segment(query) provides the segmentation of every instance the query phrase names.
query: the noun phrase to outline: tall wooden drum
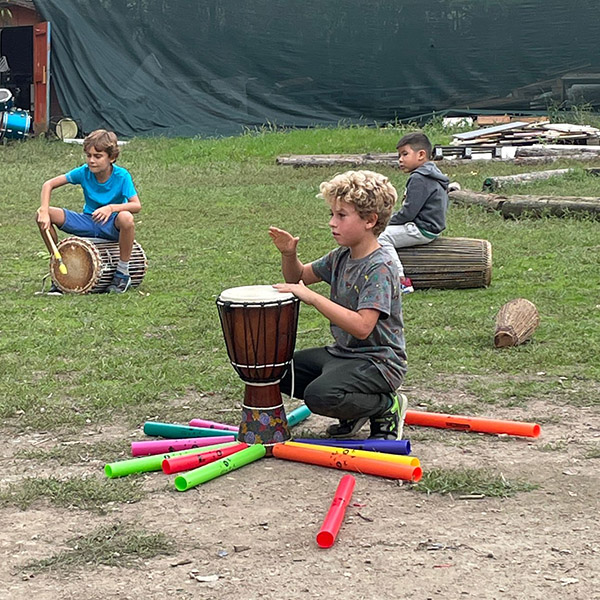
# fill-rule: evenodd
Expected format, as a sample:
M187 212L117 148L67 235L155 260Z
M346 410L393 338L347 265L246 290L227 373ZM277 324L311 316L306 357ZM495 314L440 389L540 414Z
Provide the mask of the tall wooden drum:
M105 292L110 284L117 267L120 255L118 242L97 238L88 238L73 236L63 239L57 246L67 270L67 274L60 273L58 261L52 259L50 266L51 277L54 283L62 292L80 294ZM132 288L140 285L145 275L147 268L147 261L145 253L140 244L134 242L130 263L130 274L132 281Z
M279 386L280 381L287 371L292 359L295 345L300 301L291 293L280 293L268 285L234 287L221 293L216 301L228 355L233 367L245 384L245 394L238 440L250 444L259 443L270 445L287 440L290 436L287 420Z
M415 289L433 288L448 289L471 288L482 288L490 285L492 273L492 247L490 242L482 239L441 237L427 244L405 248L400 248L396 251L404 267L405 275L410 278Z

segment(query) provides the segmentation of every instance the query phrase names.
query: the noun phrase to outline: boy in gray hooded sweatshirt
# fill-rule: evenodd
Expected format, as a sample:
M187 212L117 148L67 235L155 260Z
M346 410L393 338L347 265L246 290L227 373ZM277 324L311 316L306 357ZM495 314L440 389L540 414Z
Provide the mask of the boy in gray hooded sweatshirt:
M411 281L404 276L404 271L396 251L399 248L426 244L436 239L446 227L446 215L448 203L448 195L447 191L449 180L430 159L432 151L432 144L424 133L414 132L401 137L397 145L400 169L406 173L410 173L406 186L402 208L392 216L386 228L378 239L381 246L387 250L398 264L403 292L413 292Z

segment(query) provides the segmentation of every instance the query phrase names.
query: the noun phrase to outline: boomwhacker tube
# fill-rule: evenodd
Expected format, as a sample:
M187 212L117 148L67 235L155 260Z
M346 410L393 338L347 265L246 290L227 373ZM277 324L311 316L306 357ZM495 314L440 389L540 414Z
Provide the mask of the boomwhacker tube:
M328 548L333 546L338 533L355 486L355 478L351 475L344 475L340 481L331 504L329 510L319 531L316 537L317 544L322 548Z
M420 466L413 466L366 458L326 452L305 447L290 446L285 443L279 443L272 446L273 457L328 467L374 475L395 479L399 479L416 482L422 478L422 470Z
M374 439L354 440L312 439L294 438L294 442L327 446L331 446L391 454L406 455L410 455L411 451L411 445L409 440L382 440Z
M209 450L218 449L236 444L238 442L226 442L226 443L200 448L194 448L177 452L158 455L140 457L106 464L104 470L107 477L111 478L115 478L137 473L155 471L160 471L162 468L162 461L173 456L205 452Z
M255 444L229 457L221 459L209 464L177 476L174 481L177 491L185 491L198 485L209 481L264 457L266 453L266 449L264 445L260 444Z
M287 416L288 426L290 427L294 426L308 418L312 414L309 408L305 405L302 405L289 412Z
M292 446L311 448L325 452L359 457L385 461L401 464L407 464L411 466L420 466L420 460L416 457L393 454L389 454L380 452L374 452L356 449L331 446L324 446L313 444L302 443L295 441L289 441L285 444Z
M238 432L239 428L237 427L213 421L200 419L193 419L189 421L189 426L205 428L225 430L234 432ZM288 426L291 427L301 422L307 418L312 414L306 405L301 405L290 412L287 416Z
M235 426L209 420L199 419L193 419L188 422L189 426L205 428L214 429L225 430L230 431L237 432L239 428Z
M248 444L240 442L235 445L220 449L212 450L200 453L173 457L163 460L162 465L162 469L165 474L171 474L191 470L229 456L249 447Z
M223 436L232 435L237 438L237 432L233 432L225 430L184 426L186 425L170 424L150 421L144 424L144 434L152 436L158 436L166 438L187 438L200 437Z
M228 436L219 436L160 440L140 441L131 443L131 454L135 457L169 453L194 448L201 448L207 446L233 441L236 441L233 435Z
M531 437L536 438L541 434L541 429L540 425L534 423L489 419L448 414L444 414L416 411L407 411L405 418L405 424L465 431L494 434L504 434L516 436Z

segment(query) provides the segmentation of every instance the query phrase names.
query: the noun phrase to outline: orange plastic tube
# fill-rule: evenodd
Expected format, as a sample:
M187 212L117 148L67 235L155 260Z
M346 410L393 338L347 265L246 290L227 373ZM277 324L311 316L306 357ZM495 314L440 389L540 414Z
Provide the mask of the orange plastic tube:
M516 436L530 437L537 438L541 433L541 428L539 424L533 423L491 419L447 414L443 414L417 411L407 411L405 418L405 423L409 425L414 425L441 428L462 431L468 431L493 434L504 434Z
M316 537L317 544L322 548L328 548L333 546L338 533L355 486L355 478L351 475L346 475L342 477L336 490L335 495L327 514L319 531Z
M306 447L292 446L285 443L280 443L273 446L273 456L278 458L344 470L415 482L419 481L422 476L422 468L418 467L373 459L321 451Z
M192 470L233 454L248 447L247 443L239 443L229 447L193 454L173 457L163 460L162 465L162 469L165 474L171 474L183 471Z
M340 454L365 458L369 458L401 464L407 464L411 466L420 466L420 460L416 457L392 454L339 447L331 446L324 446L316 444L310 444L298 442L288 441L286 445L297 447L304 447L331 453Z

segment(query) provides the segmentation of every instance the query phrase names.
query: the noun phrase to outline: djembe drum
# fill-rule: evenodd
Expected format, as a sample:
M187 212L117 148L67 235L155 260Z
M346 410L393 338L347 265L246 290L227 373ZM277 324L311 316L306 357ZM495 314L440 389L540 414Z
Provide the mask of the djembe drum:
M261 443L268 446L289 439L290 435L279 385L292 360L295 344L299 310L299 301L292 293L280 293L268 285L231 288L222 292L216 301L229 359L236 372L245 384L245 392L238 440L250 444Z
M67 270L67 274L60 273L58 261L52 260L50 267L51 278L55 284L62 292L80 294L104 292L110 284L117 267L120 255L118 242L97 238L88 238L73 236L63 239L57 246ZM147 258L139 242L134 242L130 263L130 274L133 288L139 286L145 275L147 268Z

